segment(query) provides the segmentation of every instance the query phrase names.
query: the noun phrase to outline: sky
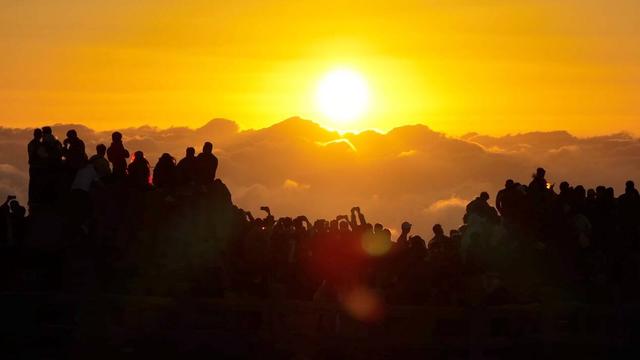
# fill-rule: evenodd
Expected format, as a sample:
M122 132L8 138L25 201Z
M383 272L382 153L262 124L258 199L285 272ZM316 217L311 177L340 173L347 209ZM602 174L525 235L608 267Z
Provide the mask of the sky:
M53 123L80 123L99 130L148 125L164 128L175 126L199 127L214 118L233 119L242 129L263 128L295 115L314 120L325 127L342 130L378 129L385 132L401 125L420 123L447 134L460 135L472 131L490 135L560 129L584 136L626 131L640 135L640 4L637 0L462 0L378 1L329 0L319 1L242 0L229 1L171 0L0 0L0 101L0 126L27 127ZM314 102L314 93L325 73L337 68L350 68L364 76L370 91L370 106L361 118L349 124L339 123L323 114Z

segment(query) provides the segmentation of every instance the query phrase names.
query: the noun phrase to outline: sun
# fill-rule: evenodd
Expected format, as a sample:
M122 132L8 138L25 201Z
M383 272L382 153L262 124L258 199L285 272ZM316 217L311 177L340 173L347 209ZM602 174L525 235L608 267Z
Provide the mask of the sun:
M318 85L316 93L316 105L322 113L336 123L345 124L350 123L358 119L368 110L369 104L369 90L368 85L363 76L357 72L349 69L338 69L329 72L321 79Z

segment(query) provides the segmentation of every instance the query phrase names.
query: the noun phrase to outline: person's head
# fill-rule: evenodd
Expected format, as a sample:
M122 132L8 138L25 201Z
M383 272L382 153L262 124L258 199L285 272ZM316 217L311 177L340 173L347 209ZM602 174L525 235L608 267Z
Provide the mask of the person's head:
M364 226L364 232L368 234L373 234L374 231L373 226L371 223L366 223Z
M203 146L203 153L212 153L213 149L213 144L210 142L205 142Z
M43 126L45 127L42 127L42 134L45 135L52 135L52 131L51 127L47 126Z
M539 178L544 178L546 174L546 172L544 168L540 167L536 169L536 174L535 176Z
M115 142L121 142L122 140L122 135L121 133L116 131L112 133L112 141Z
M187 147L186 150L186 157L194 157L196 152L194 147Z
M625 189L628 191L633 190L635 189L635 185L633 181L631 180L627 180L625 184Z
M587 194L587 198L592 199L594 199L596 196L596 192L593 188L589 188L591 189L588 189Z
M506 180L505 184L505 188L510 188L514 186L514 181L511 179L507 179L509 180Z
M612 199L615 197L615 193L613 188L611 187L607 187L606 190L606 194L607 198Z
M562 181L560 185L560 190L561 192L565 192L569 191L570 187L569 183L566 181Z
M163 153L159 159L160 162L172 163L176 161L175 160L169 153Z
M33 137L35 140L39 140L41 139L43 134L42 135L42 130L39 128L35 128L33 131Z
M412 249L424 249L426 248L426 244L424 240L418 235L414 235L409 238L409 242Z
M100 156L104 157L106 153L107 147L103 144L98 144L96 147L96 152L98 156Z
M77 134L76 130L72 129L69 129L66 134L67 138L72 139L76 139L78 137Z
M385 228L385 229L382 230L382 235L384 240L387 241L391 241L391 235L392 235L390 230Z
M401 228L404 233L407 233L411 230L412 224L406 221L402 223Z
M293 225L296 230L300 230L304 229L304 223L302 219L302 217L297 217L293 219Z
M144 153L141 151L136 151L134 154L134 159L136 160L140 160L144 159Z
M488 201L490 197L488 193L488 192L483 191L480 195L480 199L482 199L484 201Z
M340 221L339 226L339 228L341 232L345 232L349 231L349 225L347 221Z
M330 221L330 229L332 232L336 232L339 228L338 220L333 219L333 220Z
M379 232L383 231L384 228L382 224L378 223L377 222L374 226L374 231L375 233L379 233Z
M432 229L434 234L437 235L443 235L444 233L444 231L441 225L439 224L435 224Z
M322 219L318 219L316 220L315 221L313 227L315 231L320 232L325 230L326 226L326 220Z

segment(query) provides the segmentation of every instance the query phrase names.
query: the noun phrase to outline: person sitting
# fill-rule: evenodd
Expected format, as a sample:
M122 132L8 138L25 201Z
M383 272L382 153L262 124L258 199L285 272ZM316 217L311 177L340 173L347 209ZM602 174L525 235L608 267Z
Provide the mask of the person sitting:
M483 192L473 200L467 205L466 210L465 219L469 219L469 216L474 215L489 221L493 221L499 218L498 217L496 209L492 207L488 204L489 196L488 192Z
M144 190L149 189L150 170L148 161L146 160L142 151L136 151L134 154L134 160L129 164L127 169L129 182L131 185L139 189Z
M177 184L176 178L177 176L175 160L170 154L164 153L159 159L153 170L153 183L156 187L161 188L172 188Z
M217 169L218 165L218 161L217 157L213 153L213 144L210 142L205 142L202 152L196 157L196 161L197 175L196 182L201 185L207 185L212 184L215 179Z
M191 184L196 182L197 176L197 163L195 153L195 149L192 147L187 147L185 157L178 162L177 167L178 180L181 185Z
M110 146L107 151L107 156L108 160L112 163L112 169L114 177L121 178L125 177L127 174L127 161L130 155L127 149L123 146L122 135L120 132L113 132L112 135L112 142Z
M96 154L92 156L89 160L93 165L98 175L102 179L104 179L111 175L111 171L110 167L109 162L105 157L107 149L104 144L100 144L96 146Z

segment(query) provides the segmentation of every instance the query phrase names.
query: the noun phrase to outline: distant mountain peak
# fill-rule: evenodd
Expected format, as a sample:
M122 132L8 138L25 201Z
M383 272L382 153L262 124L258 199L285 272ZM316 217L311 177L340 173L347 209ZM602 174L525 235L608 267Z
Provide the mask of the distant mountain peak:
M226 133L224 134L233 133L237 133L239 130L239 126L235 121L227 119L221 118L214 118L202 126L196 129L196 131L201 133L203 132L207 132Z
M326 141L332 140L341 136L336 132L331 131L325 128L313 121L302 118L298 116L293 116L262 130L273 134L285 136L297 136L315 140Z

